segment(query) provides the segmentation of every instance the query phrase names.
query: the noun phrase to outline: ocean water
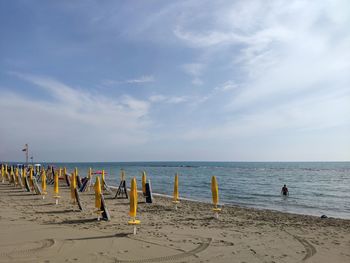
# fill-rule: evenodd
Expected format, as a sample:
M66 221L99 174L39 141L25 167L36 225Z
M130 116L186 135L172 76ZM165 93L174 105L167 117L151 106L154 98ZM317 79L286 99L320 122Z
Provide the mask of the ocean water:
M153 193L172 195L175 172L179 174L179 187L180 197L207 202L211 202L211 176L216 175L218 180L220 203L226 205L236 205L287 212L320 216L324 214L328 216L350 219L350 162L128 162L126 163L55 163L54 166L59 167L66 166L69 171L73 171L74 167L78 167L80 176L86 176L89 167L95 170L105 169L107 173L106 178L107 183L115 186L119 184L121 168L125 170L128 184L131 178L136 176L139 188L141 188L141 171L146 171L147 179L151 179ZM290 193L288 198L281 197L280 193L282 185L286 183Z

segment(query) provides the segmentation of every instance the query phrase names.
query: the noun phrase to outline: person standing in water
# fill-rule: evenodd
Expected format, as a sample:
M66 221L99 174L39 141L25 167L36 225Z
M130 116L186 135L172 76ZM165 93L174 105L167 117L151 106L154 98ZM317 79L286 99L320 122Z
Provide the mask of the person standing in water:
M289 192L287 186L286 188L286 184L285 183L281 190L281 194L284 196L289 196Z

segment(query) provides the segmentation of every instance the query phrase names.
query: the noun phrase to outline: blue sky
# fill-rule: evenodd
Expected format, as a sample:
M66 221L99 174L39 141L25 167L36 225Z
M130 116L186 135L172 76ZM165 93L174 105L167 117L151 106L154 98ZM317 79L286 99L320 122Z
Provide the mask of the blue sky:
M29 143L31 153L37 161L144 161L161 160L263 161L350 161L350 3L346 1L208 1L201 0L185 1L85 1L0 1L0 116L2 123L0 130L0 160L23 160L21 149L25 143Z

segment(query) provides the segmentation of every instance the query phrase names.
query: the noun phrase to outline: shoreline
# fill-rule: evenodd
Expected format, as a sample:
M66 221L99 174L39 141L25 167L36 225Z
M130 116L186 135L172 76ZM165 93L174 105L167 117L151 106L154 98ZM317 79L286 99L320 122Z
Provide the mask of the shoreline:
M316 218L321 218L322 215L318 215L302 213L292 212L281 211L276 209L263 208L252 206L246 206L242 204L223 203L219 203L219 207L223 208L227 207L234 208L253 209L254 210L272 212L276 212L284 214L297 215L304 216L308 216ZM210 201L199 200L188 198L181 198L180 196L180 201L187 201L196 203L200 203L208 205L212 205ZM154 193L153 191L152 196L157 196L167 198L170 200L174 197L170 195L159 193ZM346 220L350 221L350 216L347 218L329 216L325 215L328 217L323 219L323 220L330 219L337 219ZM116 190L119 188L116 186L109 186L109 188ZM142 193L142 191L138 190L138 193Z
M40 196L29 193L6 183L0 185L1 222L0 227L0 252L2 256L0 262L121 262L202 262L283 262L288 263L305 261L312 262L350 262L350 220L329 218L321 219L317 217L250 208L224 206L220 214L219 219L215 219L211 204L181 199L176 211L171 198L156 194L152 204L146 204L140 194L137 217L141 222L137 229L137 235L132 235L132 226L127 225L128 219L129 201L125 199L115 199L109 194L105 195L106 204L111 216L111 221L97 221L94 206L94 195L92 191L79 194L84 210L80 211L77 206L70 203L70 189L60 181L60 193L61 197L59 205L55 205L52 186L48 186L48 194L44 200Z
M271 165L264 162L260 165L239 165L229 164L230 168L222 166L217 169L221 203L225 206L235 206L259 209L264 209L302 215L310 215L318 217L324 215L337 218L350 219L350 211L346 201L350 196L346 188L341 186L339 182L344 177L345 183L349 181L348 173L350 166L346 165L308 165L302 165ZM129 183L130 178L134 176L139 177L141 170L149 171L149 177L154 181L154 191L161 194L172 195L173 174L178 171L180 175L180 195L190 200L202 202L211 202L211 196L210 189L208 184L211 174L216 174L216 169L202 169L181 168L187 164L174 162L179 168L166 168L158 167L160 162L149 164L158 168L149 169L142 164L131 162L124 164L114 162L108 165L102 165L107 162L79 164L71 162L68 166L69 171L78 168L82 177L86 176L89 167L99 170L105 169L107 182L112 185L118 186L118 173L124 166ZM286 201L279 197L280 185L284 180L291 189L292 194ZM312 174L313 186L308 191L304 185ZM196 179L192 182L182 182L192 177ZM200 163L199 165L216 165L211 163ZM256 183L252 182L255 177L259 178ZM325 174L331 174L326 179ZM328 171L320 172L324 168Z

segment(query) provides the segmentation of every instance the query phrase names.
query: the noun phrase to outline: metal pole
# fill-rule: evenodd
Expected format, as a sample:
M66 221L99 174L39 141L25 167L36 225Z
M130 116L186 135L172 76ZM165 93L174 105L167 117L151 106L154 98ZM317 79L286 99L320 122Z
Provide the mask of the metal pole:
M26 153L26 164L28 167L28 144L25 144L25 147L26 151L25 149Z

